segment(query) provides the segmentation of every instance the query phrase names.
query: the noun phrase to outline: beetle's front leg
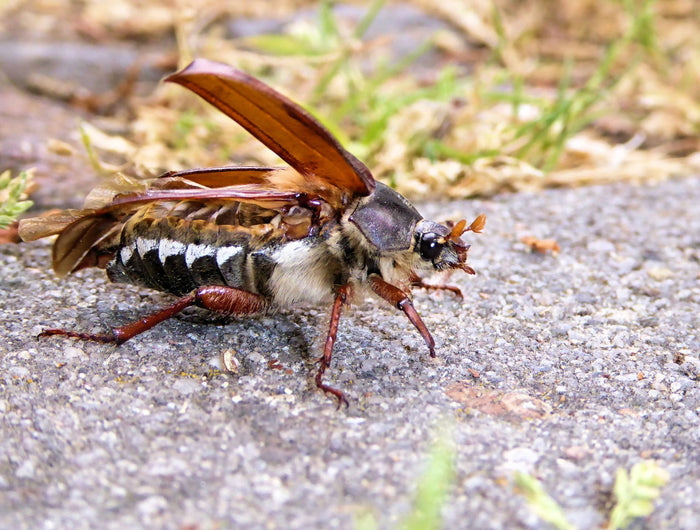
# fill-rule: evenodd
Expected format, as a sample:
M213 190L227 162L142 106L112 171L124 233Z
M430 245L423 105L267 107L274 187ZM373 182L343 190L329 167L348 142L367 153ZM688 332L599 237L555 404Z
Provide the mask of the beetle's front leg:
M410 322L414 325L424 339L429 349L431 357L435 357L435 343L432 336L414 307L407 293L387 282L377 274L375 273L369 276L368 280L373 291L382 298L405 313Z
M427 290L442 290L451 292L461 299L465 298L462 291L458 286L446 284L431 284L427 283L420 277L416 274L413 272L409 278L410 286L420 288Z
M332 357L332 353L336 338L342 307L347 302L350 290L350 286L346 285L339 288L333 306L331 314L328 334L325 342L323 355L320 359L320 366L315 378L315 382L317 387L327 393L330 393L338 399L338 408L343 404L350 406L343 393L339 390L323 383L322 378L326 370L330 365Z

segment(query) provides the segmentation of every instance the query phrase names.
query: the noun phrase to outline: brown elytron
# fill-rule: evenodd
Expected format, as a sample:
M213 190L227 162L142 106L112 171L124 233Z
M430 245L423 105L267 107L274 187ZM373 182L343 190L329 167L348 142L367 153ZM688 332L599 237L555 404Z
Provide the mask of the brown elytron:
M418 272L460 269L472 275L475 271L466 263L468 247L460 238L465 231L481 232L485 222L482 214L468 228L465 221L446 226L424 219L406 199L387 186L375 182L366 166L343 148L333 136L304 109L256 79L229 66L199 59L165 80L185 86L228 115L288 163L289 167L222 167L170 172L148 182L124 178L92 195L85 209L22 221L19 232L26 241L57 234L53 249L53 269L61 276L89 266L105 267L110 280L145 286L181 297L174 304L132 323L98 335L51 328L41 333L120 344L193 305L229 315L254 315L279 307L310 303L333 303L329 329L315 382L319 388L347 404L343 393L323 382L323 375L331 362L342 306L350 302L356 290L370 290L403 312L425 340L431 356L435 356L433 338L413 306L409 294L411 286L432 287L423 283ZM455 287L439 287L461 294Z

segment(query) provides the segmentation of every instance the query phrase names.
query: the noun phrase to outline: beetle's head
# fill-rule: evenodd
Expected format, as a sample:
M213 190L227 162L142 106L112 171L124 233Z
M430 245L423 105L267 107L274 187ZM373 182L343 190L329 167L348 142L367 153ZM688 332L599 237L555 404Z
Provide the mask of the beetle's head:
M350 223L356 226L369 243L381 255L395 258L401 254L409 267L424 270L436 270L461 269L470 274L474 274L474 270L466 264L467 254L469 247L459 237L466 231L480 232L484 228L485 216L481 214L468 228L464 220L454 225L450 224L446 226L424 219L414 207L402 196L394 190L381 183L377 183L374 193L362 199L349 217Z
M446 226L424 219L417 224L414 233L413 251L419 255L422 263L429 269L431 265L435 270L440 271L458 268L469 274L476 273L470 266L466 264L467 254L470 247L462 241L461 236L466 231L480 232L483 228L486 218L481 214L470 226L466 228L466 221L462 220L455 225Z

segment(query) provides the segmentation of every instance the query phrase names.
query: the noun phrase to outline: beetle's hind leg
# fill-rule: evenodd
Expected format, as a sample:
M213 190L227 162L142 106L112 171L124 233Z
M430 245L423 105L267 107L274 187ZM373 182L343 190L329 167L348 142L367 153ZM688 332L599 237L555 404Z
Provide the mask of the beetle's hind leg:
M59 329L46 329L40 333L39 337L58 335L85 340L107 343L121 344L139 334L176 315L189 306L195 305L212 311L229 315L250 315L263 312L267 307L267 300L261 295L230 287L217 285L200 287L188 295L178 300L171 305L131 323L112 329L112 334L91 334Z

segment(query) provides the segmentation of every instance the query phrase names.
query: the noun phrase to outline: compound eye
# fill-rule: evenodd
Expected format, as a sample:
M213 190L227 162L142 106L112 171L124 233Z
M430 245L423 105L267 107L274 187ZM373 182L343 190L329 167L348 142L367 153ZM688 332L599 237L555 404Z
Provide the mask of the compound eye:
M422 258L426 260L432 260L439 256L443 248L444 244L438 241L438 235L434 233L426 233L421 238L419 251Z

